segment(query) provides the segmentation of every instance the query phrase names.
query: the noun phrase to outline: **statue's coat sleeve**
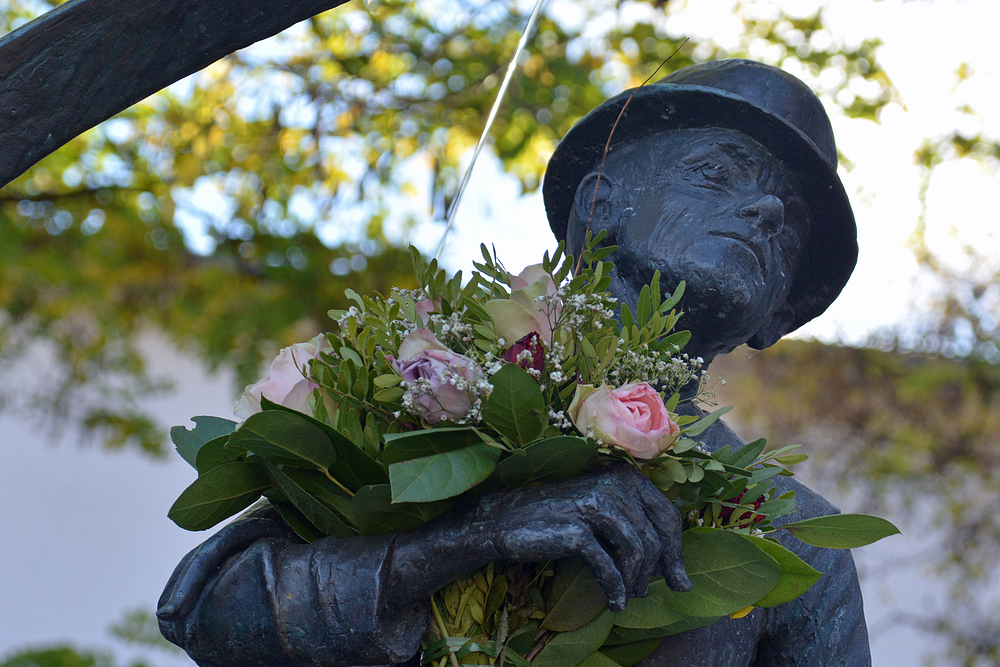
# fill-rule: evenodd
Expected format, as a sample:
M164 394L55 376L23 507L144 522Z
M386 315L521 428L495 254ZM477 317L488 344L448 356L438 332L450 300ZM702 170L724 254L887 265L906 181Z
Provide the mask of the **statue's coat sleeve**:
M403 662L415 653L427 626L428 612L423 602L406 609L392 608L384 603L393 545L392 535L371 538L327 538L312 544L301 544L285 538L268 538L255 543L223 564L205 587L194 609L181 620L160 623L162 632L171 642L181 645L201 667L333 666Z

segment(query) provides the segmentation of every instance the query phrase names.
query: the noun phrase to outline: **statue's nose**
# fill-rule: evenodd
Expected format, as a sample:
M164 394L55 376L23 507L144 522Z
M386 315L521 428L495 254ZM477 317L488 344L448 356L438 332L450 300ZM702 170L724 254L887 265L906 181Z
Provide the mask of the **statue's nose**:
M769 238L775 236L782 230L784 218L784 205L780 198L773 195L766 195L757 201L742 208L739 214L741 218L749 220L751 225L759 229Z

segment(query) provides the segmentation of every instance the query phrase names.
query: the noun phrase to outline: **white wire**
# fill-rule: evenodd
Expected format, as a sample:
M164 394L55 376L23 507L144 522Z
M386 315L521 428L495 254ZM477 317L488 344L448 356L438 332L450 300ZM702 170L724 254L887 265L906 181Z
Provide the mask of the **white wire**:
M486 140L499 108L508 88L521 53L524 49L543 7L547 0L537 0L509 64L499 91L473 155L448 214L447 223L436 251L435 258L439 260L445 244L447 237L453 226L455 215L471 176L474 165Z

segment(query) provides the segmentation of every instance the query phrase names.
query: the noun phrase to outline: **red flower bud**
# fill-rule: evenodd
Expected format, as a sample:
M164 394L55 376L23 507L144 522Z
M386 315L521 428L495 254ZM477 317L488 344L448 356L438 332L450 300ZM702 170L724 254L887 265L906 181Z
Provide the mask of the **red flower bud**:
M533 331L518 340L503 355L504 362L515 363L526 370L533 369L540 372L544 371L545 348L538 333Z

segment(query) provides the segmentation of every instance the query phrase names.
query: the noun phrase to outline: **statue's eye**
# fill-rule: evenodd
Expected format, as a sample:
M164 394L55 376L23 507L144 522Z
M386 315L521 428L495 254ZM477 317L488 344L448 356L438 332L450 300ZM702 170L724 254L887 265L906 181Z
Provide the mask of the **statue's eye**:
M729 182L729 172L725 165L714 161L710 161L706 160L693 166L692 171L710 184L717 186L726 186Z

